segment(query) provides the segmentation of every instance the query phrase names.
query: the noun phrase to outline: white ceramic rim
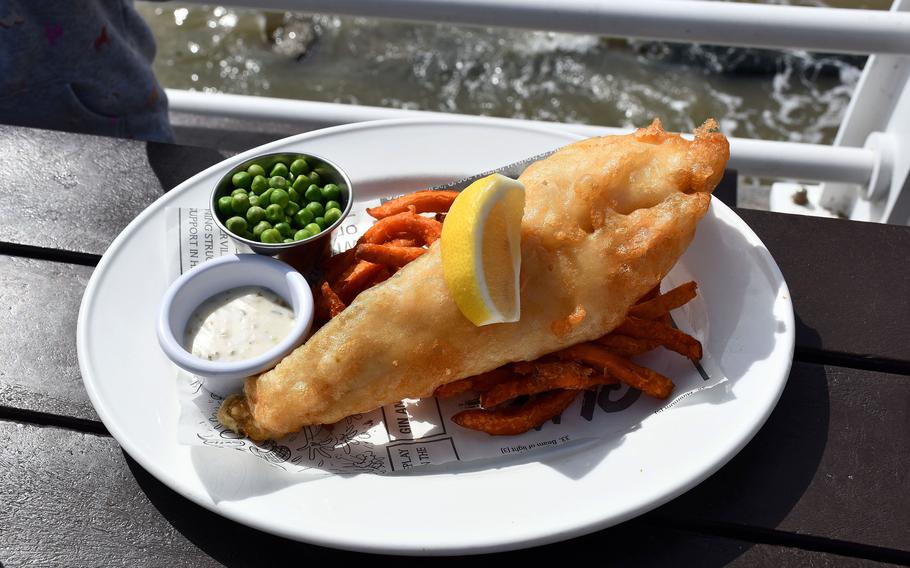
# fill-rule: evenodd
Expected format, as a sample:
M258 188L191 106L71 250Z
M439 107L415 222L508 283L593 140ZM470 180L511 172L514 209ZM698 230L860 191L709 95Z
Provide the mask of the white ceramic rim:
M431 554L471 554L510 550L555 542L582 535L620 523L662 505L703 481L725 464L744 447L767 420L783 391L792 361L794 345L794 319L787 286L779 269L756 234L727 206L715 199L712 203L712 210L753 245L760 248L770 261L769 274L778 284L781 296L787 304L779 315L788 332L786 343L776 347L776 357L770 375L779 379L764 395L763 404L746 429L739 432L735 439L725 440L723 448L711 459L701 463L687 477L678 477L664 487L658 496L636 506L608 513L601 511L579 511L578 516L561 528L529 526L518 536L480 535L470 542L453 542L443 537L435 541L413 542L406 538L396 543L363 535L353 535L334 527L308 526L305 531L269 518L252 517L235 507L225 507L211 501L210 496L187 486L175 473L150 459L144 449L132 441L112 418L111 411L97 390L91 369L88 365L86 313L91 310L101 275L114 260L135 229L198 179L258 154L321 135L356 132L360 130L422 124L438 128L474 124L479 128L492 126L486 123L469 119L396 119L344 125L302 134L252 149L207 169L179 185L135 218L112 243L95 270L84 294L77 325L77 350L82 376L89 396L100 418L117 441L139 464L165 484L194 503L248 526L288 538L325 546L361 551L420 555ZM492 128L547 134L567 141L581 137L523 125L496 125ZM387 483L394 488L399 487L402 477L386 477Z

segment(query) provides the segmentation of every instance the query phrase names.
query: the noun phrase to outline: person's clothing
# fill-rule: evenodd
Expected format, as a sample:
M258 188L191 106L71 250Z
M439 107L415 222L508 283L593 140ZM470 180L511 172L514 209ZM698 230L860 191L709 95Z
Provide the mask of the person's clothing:
M157 82L151 66L155 53L154 37L129 0L0 0L0 123L160 141L173 141L173 134L167 117L167 98Z

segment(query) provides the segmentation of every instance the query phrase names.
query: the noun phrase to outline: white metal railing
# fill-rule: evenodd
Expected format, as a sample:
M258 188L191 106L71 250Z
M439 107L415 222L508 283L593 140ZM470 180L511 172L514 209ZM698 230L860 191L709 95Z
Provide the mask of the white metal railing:
M825 182L819 203L856 219L910 224L910 0L895 0L891 11L878 11L735 3L694 0L226 0L223 4L255 8L315 12L420 22L505 27L708 44L843 53L871 54L834 146L731 138L731 166L742 174L779 179ZM172 110L199 114L291 122L311 128L359 121L408 116L454 116L449 114L293 100L168 90ZM525 121L517 121L590 135L617 132L617 128ZM772 205L790 202L772 192ZM212 0L177 0L185 4L206 4ZM484 119L515 122L510 119Z
M720 45L864 54L879 53L910 54L910 14L881 11L718 2L698 0L328 0L228 0L219 4L269 9L327 13L420 22L517 28L682 42L696 42ZM212 4L211 0L179 0L185 4Z
M628 128L620 128L528 120L468 116L426 111L420 111L253 96L207 93L167 89L168 100L172 110L200 115L291 123L309 129L373 120L395 118L457 118L514 124L519 123L590 136L630 132ZM867 185L874 169L876 157L873 151L867 149L740 138L731 138L731 157L729 165L741 174L763 177L818 181L836 181Z

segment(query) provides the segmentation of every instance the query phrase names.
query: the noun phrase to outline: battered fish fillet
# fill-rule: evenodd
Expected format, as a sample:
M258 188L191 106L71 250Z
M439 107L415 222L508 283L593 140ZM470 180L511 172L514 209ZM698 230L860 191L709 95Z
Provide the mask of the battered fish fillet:
M530 166L520 177L526 188L526 206L522 222L521 321L475 327L459 312L444 282L439 242L388 280L360 294L354 302L272 370L247 380L243 394L229 398L218 413L222 423L257 440L274 439L308 425L331 423L406 398L429 397L439 385L500 367L508 362L531 360L573 344L598 338L616 328L635 301L662 280L691 242L698 220L707 212L713 188L719 182L729 155L728 142L711 120L696 131L694 142L664 131L658 121L629 135L594 138L577 142Z

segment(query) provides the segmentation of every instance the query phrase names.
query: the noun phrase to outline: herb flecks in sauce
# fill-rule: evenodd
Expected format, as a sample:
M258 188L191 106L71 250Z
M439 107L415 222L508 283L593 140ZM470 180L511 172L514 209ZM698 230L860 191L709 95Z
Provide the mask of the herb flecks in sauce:
M252 358L269 350L285 338L294 326L294 314L281 297L268 290L258 287L240 287L220 293L207 300L194 311L187 325L185 346L197 357L212 361L239 361Z

